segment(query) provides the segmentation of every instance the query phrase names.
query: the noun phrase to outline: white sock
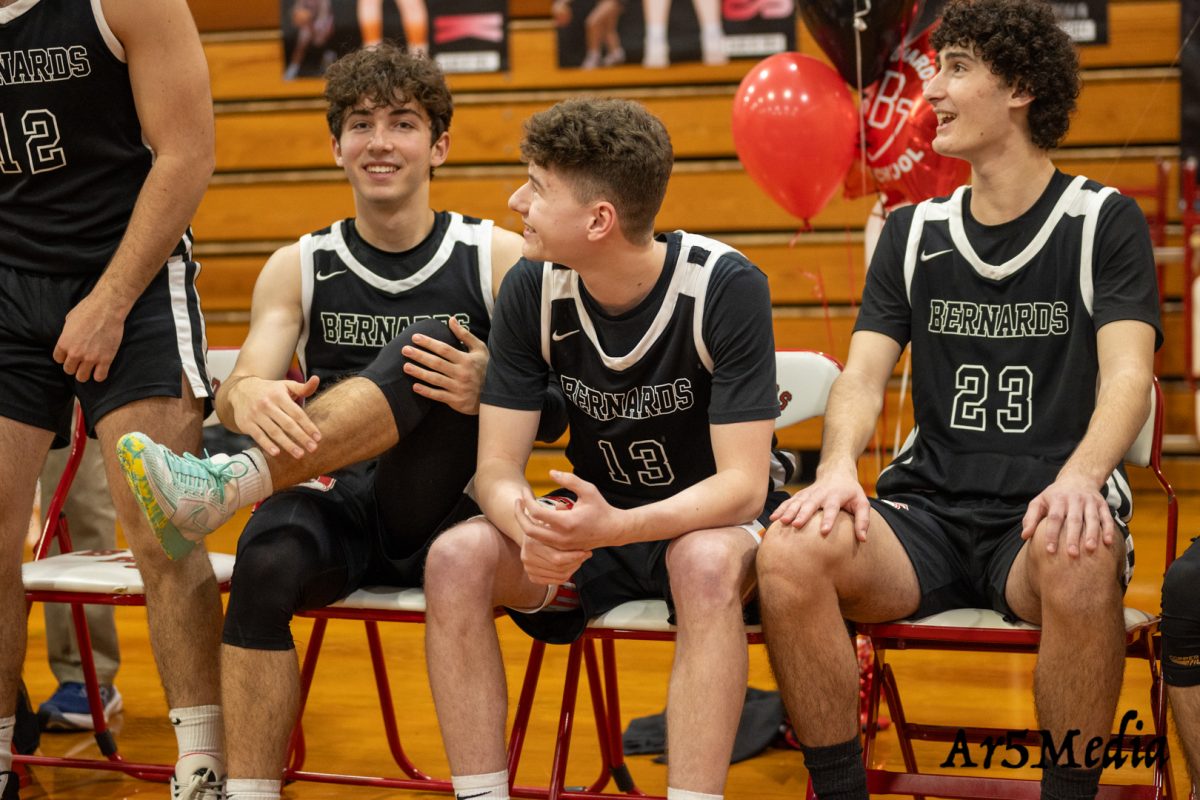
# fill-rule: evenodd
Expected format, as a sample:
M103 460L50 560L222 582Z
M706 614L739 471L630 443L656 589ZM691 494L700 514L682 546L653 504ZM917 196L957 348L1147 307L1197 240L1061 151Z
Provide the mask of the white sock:
M645 27L645 37L647 42L661 43L665 44L667 40L667 30L665 25L655 24L647 24Z
M279 800L281 789L281 780L253 779L235 779L231 778L226 781L226 800Z
M177 740L179 757L195 754L205 754L223 762L223 732L222 713L219 705L204 705L184 708L170 709L169 715Z
M228 457L228 463L239 464L245 468L233 479L238 493L238 503L240 507L250 506L271 496L273 492L273 483L265 456L259 448L253 447Z
M11 747L15 728L16 714L5 717L0 717L0 772L12 771L12 754Z
M451 781L457 800L471 800L475 798L482 800L509 800L508 774L506 770L492 773L463 776L452 776Z
M724 35L722 23L718 22L708 23L702 26L702 36L706 38L721 39ZM712 796L701 795L704 797L710 797Z
M668 787L667 794L667 800L723 800L724 795L718 794L709 794L679 789Z

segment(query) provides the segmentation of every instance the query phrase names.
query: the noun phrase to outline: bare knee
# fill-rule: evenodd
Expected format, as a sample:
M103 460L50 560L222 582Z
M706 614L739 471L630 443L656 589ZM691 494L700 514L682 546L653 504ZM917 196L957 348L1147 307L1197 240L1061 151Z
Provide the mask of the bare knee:
M1060 545L1052 554L1046 547L1051 538L1047 531L1047 526L1044 522L1037 529L1026 548L1031 581L1045 611L1074 615L1088 615L1100 611L1118 609L1122 602L1119 579L1124 567L1124 543L1119 528L1112 545L1099 544L1093 552L1083 548L1078 555L1071 555Z
M748 584L757 544L751 535L740 529L725 529L717 531L703 531L685 535L672 543L667 552L667 563L673 599L680 609L719 607L735 604L740 607L743 588Z
M820 533L820 517L815 517L799 529L776 522L767 531L758 552L756 565L761 594L765 595L775 592L814 589L830 585L838 571L853 557L855 544L853 517L840 511L829 534Z
M460 524L439 535L430 547L425 566L425 592L429 606L452 604L457 600L478 600L490 604L495 571L500 559L503 536L487 520L475 519Z

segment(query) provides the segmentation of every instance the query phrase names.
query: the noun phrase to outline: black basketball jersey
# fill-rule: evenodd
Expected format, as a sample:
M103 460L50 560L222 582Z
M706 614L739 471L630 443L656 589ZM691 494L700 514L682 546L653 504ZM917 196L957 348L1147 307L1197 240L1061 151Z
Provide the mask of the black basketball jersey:
M577 273L561 265L520 262L502 292L498 316L505 314L503 334L497 321L483 403L530 410L541 406L526 399L549 371L558 378L567 400L570 438L566 453L576 475L596 485L609 503L626 509L669 497L715 474L709 423L775 418L778 414L769 304L765 276L731 247L704 237L680 232L669 235L667 261L657 287L638 308L618 318L605 318L588 295ZM723 303L738 321L740 331L705 321ZM790 474L792 463L778 453L771 472L776 485ZM540 371L521 362L521 349L542 362ZM621 337L614 329L632 321L637 335ZM753 294L753 299L738 307L739 294Z
M431 234L421 243L405 253L389 253L375 249L360 238L349 219L301 237L301 279L304 322L296 352L305 376L318 375L325 387L348 375L355 374L372 362L380 348L412 323L431 318L448 321L452 316L481 339L487 340L493 303L491 256L493 221L469 218L454 212L437 212Z
M152 153L143 141L122 47L104 20L99 0L27 0L0 9L0 229L5 243L0 248L0 267L55 274L100 274L118 246L152 162ZM176 254L186 255L183 242Z
M1085 434L1095 406L1098 373L1096 329L1114 319L1139 319L1158 327L1155 276L1144 219L1131 201L1090 180L1056 173L1042 199L1009 230L991 232L1017 239L990 249L1006 260L988 264L967 236L969 214L963 186L950 197L927 201L889 217L890 231L873 262L856 330L874 330L911 343L915 427L894 460L879 477L878 494L919 491L1026 502L1050 485ZM1137 257L1128 263L1096 234L1107 201L1109 224L1119 211L1121 224L1135 237ZM1122 518L1131 512L1130 489L1120 466L1102 491Z

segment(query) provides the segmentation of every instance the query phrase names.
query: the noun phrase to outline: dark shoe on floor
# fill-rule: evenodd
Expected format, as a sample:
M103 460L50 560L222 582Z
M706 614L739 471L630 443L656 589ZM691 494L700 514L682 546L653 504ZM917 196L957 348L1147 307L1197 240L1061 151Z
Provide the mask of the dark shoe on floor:
M19 782L17 774L12 771L0 772L0 800L19 800L18 790L19 788Z
M85 684L78 682L63 682L53 695L38 708L38 719L43 731L84 731L93 729L93 722L88 703ZM123 708L121 695L113 685L103 683L99 688L106 722Z

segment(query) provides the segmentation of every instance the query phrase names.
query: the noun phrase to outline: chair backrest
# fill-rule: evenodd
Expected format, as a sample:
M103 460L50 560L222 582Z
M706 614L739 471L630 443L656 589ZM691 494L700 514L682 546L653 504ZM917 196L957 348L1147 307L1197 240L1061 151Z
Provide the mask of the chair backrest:
M209 349L207 356L208 371L214 394L222 381L228 378L232 372L236 363L240 349L235 347L214 347ZM215 410L204 419L203 426L208 427L221 424Z
M834 358L820 351L776 351L777 382L781 413L775 424L775 428L782 428L824 414L831 386L841 373L842 365Z

